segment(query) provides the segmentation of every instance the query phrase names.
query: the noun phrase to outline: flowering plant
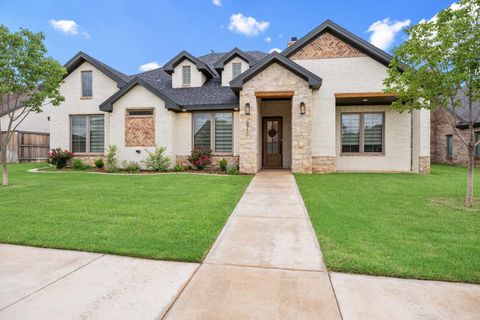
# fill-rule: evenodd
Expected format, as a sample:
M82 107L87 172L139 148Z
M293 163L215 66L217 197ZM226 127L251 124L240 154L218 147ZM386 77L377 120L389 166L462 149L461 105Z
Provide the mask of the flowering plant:
M63 150L60 148L55 148L57 149L53 149L49 152L47 160L49 164L55 165L56 169L61 169L66 167L69 160L70 160L74 157L73 153L67 150Z
M197 170L203 170L205 167L211 163L211 156L212 150L203 148L199 149L193 149L189 158L188 157L189 162L197 168Z

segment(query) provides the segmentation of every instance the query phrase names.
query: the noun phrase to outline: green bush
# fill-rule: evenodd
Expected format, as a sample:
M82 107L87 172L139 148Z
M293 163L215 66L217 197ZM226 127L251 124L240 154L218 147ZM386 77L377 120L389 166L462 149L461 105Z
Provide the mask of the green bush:
M100 169L104 167L104 163L102 159L97 159L94 164L95 164L96 167Z
M117 149L116 145L109 145L107 149L106 169L109 172L114 172L118 170L117 167L118 160L116 156L117 150Z
M239 174L239 170L237 165L235 164L231 164L226 166L226 171L228 175L237 175Z
M72 168L75 170L90 170L91 168L90 166L85 164L81 159L74 159L72 163Z
M227 160L224 158L222 158L219 162L220 169L223 171L224 171L228 170L226 169L228 164Z
M140 169L139 164L135 162L131 162L126 166L126 170L130 173L135 173L139 171Z
M173 170L175 171L173 172L180 172L184 171L184 167L180 165L176 165Z
M170 164L170 160L164 153L166 149L166 147L157 147L154 152L151 152L146 149L144 150L146 151L148 155L147 159L143 160L142 163L144 163L147 168L154 171L166 171L168 168Z

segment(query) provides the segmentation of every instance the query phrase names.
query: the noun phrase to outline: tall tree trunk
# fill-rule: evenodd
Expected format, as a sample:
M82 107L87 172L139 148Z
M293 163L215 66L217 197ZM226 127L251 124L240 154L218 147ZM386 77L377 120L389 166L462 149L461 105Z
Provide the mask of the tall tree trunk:
M2 148L1 152L1 156L2 174L2 185L3 187L7 187L8 185L8 181L7 162L7 152L6 148Z
M474 178L475 156L475 147L469 146L468 147L468 163L467 184L467 189L465 203L465 207L469 208L473 206L473 194Z

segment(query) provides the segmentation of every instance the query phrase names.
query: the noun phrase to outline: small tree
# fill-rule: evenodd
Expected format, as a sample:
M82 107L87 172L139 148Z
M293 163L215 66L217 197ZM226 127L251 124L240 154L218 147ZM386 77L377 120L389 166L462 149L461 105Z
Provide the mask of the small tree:
M43 42L45 37L43 33L34 33L26 29L21 29L17 32L11 33L7 27L0 25L0 94L2 98L2 105L0 111L6 112L8 118L6 128L2 128L0 122L0 146L2 169L2 186L8 186L7 157L7 147L15 131L31 112L41 112L45 104L49 102L57 107L64 99L58 91L66 71L55 59L46 56L47 51Z
M392 104L393 108L401 111L425 108L432 111L441 110L449 120L454 132L468 150L468 163L467 186L465 206L470 208L473 204L474 166L475 148L480 142L475 140L474 128L478 115L474 113L473 103L480 100L480 0L461 0L459 3L442 11L429 21L424 21L405 30L410 38L394 50L394 56L385 83L387 92L396 93L399 99ZM461 90L467 99L468 123L468 138L464 138L457 129L457 112L460 105L459 96ZM449 104L452 110L447 110Z

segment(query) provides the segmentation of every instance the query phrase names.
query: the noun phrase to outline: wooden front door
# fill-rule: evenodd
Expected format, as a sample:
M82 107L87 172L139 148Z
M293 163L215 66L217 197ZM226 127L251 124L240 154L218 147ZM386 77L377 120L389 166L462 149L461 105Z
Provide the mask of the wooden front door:
M282 117L263 117L263 167L268 168L282 168Z

